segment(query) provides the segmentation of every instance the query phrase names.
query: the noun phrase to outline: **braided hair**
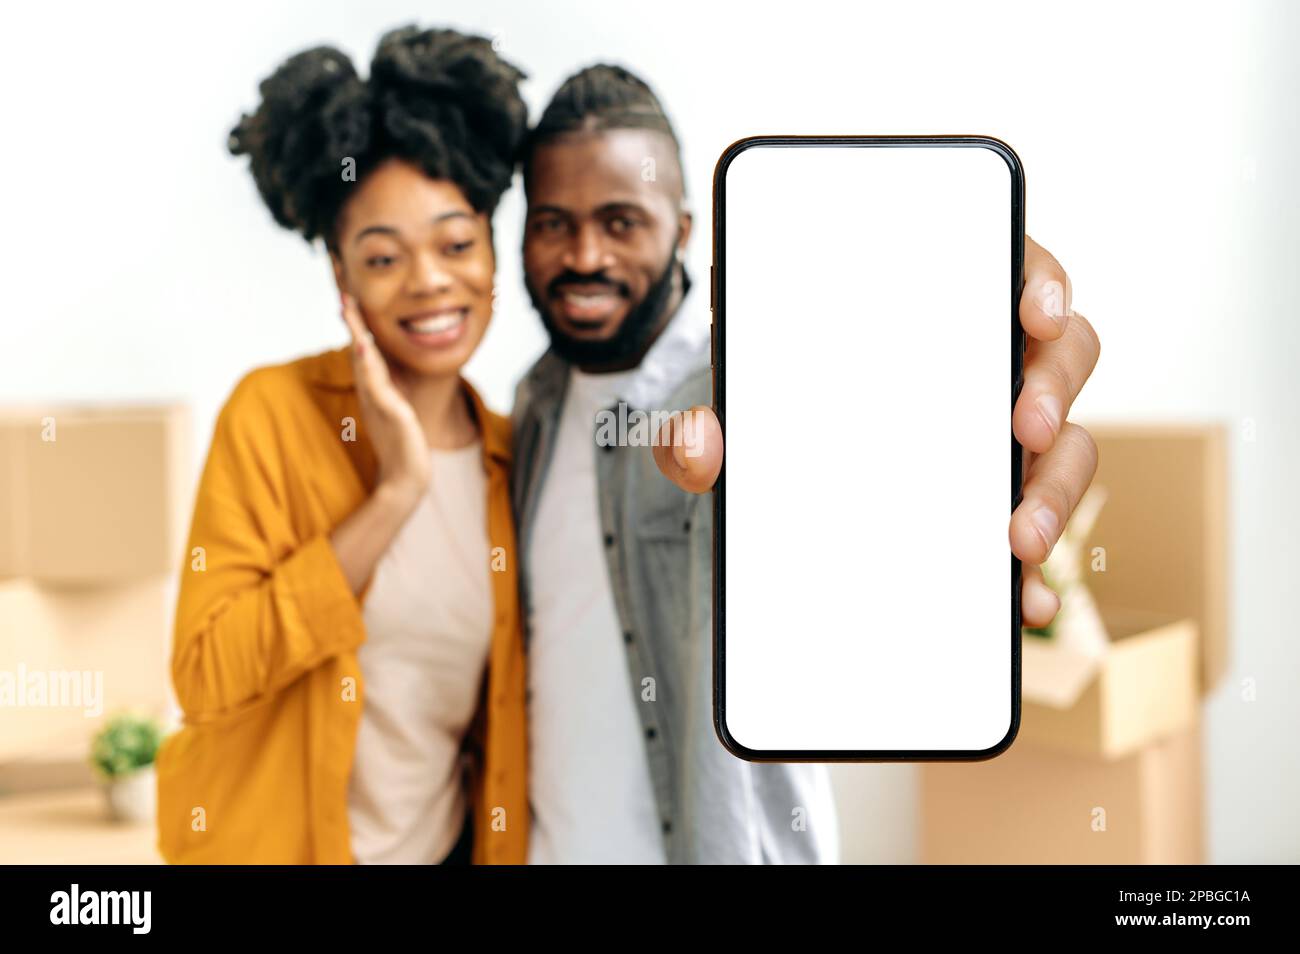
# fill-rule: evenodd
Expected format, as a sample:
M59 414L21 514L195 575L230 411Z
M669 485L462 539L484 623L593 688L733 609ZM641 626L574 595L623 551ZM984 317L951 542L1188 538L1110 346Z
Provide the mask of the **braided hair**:
M646 83L627 69L616 65L595 64L569 77L556 92L537 123L526 137L522 155L524 178L528 180L532 156L538 146L567 134L618 129L643 129L663 133L671 141L679 169L681 168L680 144L672 125L658 98Z
M235 156L247 155L257 189L278 225L298 232L310 242L320 237L332 248L336 223L343 205L368 172L392 157L409 161L432 178L449 180L459 187L474 210L491 215L509 185L527 126L527 110L518 88L526 75L496 54L489 39L448 30L422 30L410 25L384 34L371 62L369 79L361 80L346 54L325 45L293 55L260 84L261 102L253 113L242 116L229 135L228 150ZM346 175L350 159L354 175Z

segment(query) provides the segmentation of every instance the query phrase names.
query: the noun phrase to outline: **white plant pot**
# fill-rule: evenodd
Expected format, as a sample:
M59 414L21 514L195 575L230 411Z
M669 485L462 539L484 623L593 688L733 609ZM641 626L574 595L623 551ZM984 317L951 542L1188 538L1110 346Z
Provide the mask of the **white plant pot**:
M117 821L138 822L153 821L156 813L156 777L153 764L106 783L104 787L110 816Z

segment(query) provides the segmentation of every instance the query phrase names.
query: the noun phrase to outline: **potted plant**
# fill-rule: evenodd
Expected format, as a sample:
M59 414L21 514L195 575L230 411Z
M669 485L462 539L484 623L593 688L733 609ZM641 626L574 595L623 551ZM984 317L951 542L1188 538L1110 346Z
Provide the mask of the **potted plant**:
M156 788L154 761L163 736L162 724L151 717L130 713L113 716L93 741L90 758L91 764L103 782L110 815L117 820L138 822L153 819L156 803Z

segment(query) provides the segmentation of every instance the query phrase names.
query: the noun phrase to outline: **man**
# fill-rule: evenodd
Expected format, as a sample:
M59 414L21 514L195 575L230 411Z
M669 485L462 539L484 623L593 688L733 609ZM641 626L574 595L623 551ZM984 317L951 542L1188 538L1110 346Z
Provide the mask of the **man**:
M838 824L824 765L748 763L729 755L713 733L710 680L712 511L707 497L722 464L722 435L710 405L709 332L704 306L685 307L692 286L682 259L691 230L676 135L651 89L624 69L601 65L581 71L560 86L524 149L524 176L528 205L523 252L528 291L550 336L551 347L522 380L516 396L513 499L518 518L530 688L530 862L825 862L837 860ZM1083 318L1070 318L1067 278L1050 254L1028 241L1022 322L1031 337L1023 393L1012 417L1016 436L1038 458L1011 524L1012 550L1026 562L1023 607L1026 625L1045 625L1060 604L1036 572L1095 470L1095 449L1085 431L1063 421L1097 358L1096 336ZM664 427L662 447L616 446L602 426L622 403L628 420L637 413L689 407L694 426L690 448L682 447L680 414Z

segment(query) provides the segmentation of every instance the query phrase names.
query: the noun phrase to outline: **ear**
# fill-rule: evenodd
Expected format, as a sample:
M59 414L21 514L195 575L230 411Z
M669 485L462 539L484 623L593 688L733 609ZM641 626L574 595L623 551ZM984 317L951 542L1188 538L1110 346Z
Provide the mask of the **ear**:
M679 213L679 234L676 253L679 258L684 257L692 230L693 222L693 215L688 211L684 210Z

